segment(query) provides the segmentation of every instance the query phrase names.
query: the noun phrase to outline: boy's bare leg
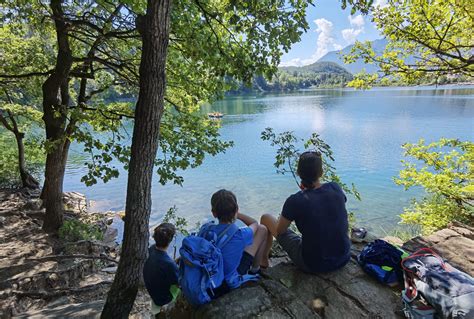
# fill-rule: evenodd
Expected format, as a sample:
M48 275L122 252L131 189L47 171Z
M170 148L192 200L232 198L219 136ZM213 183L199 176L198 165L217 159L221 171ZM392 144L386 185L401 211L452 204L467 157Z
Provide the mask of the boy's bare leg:
M259 269L261 265L261 263L264 257L265 247L266 247L266 243L268 236L268 232L267 228L263 225L259 225L259 228L263 229L261 230L263 238L258 248L255 256L253 262L252 268L255 269Z
M262 259L264 250L263 247L265 247L266 243L265 242L267 238L267 229L266 227L262 225L258 225L258 226L254 235L253 241L252 245L246 247L245 251L254 257L252 268L257 268L260 266Z
M264 214L261 218L260 224L266 226L267 230L267 237L261 253L262 255L260 263L261 266L265 268L269 266L269 255L272 245L273 241L273 237L276 236L276 230L278 222L278 220L273 216L269 214Z

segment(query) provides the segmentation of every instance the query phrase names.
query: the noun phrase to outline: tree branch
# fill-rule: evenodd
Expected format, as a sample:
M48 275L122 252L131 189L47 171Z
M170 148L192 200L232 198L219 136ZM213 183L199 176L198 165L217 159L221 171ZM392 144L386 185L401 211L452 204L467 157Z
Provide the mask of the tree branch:
M0 78L26 78L34 76L47 76L53 73L55 71L53 70L55 69L44 72L33 72L22 74L0 74Z

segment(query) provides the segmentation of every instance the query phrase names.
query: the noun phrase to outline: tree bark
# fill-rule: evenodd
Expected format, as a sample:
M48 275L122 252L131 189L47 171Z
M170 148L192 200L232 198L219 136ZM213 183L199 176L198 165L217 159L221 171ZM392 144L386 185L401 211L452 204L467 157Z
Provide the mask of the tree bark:
M63 214L64 210L62 198L63 192L63 182L67 158L70 142L65 133L69 100L69 77L73 61L72 53L69 44L68 31L68 27L64 20L64 14L62 8L62 0L51 0L50 5L52 11L55 24L58 46L58 52L55 69L42 86L43 94L43 119L45 123L46 135L47 141L49 145L46 161L45 174L45 180L42 195L43 200L46 211L43 225L43 229L48 232L57 232L63 221Z
M19 130L16 120L14 116L11 111L5 111L8 115L7 117L3 116L0 110L0 121L7 130L11 131L14 135L16 140L18 153L18 167L23 188L28 188L35 189L39 187L39 182L30 174L28 172L26 168L26 163L25 156L23 138L24 140L24 133ZM12 103L11 99L9 103ZM9 123L8 118L10 121Z
M39 182L27 171L26 166L25 154L23 141L25 134L19 130L17 122L13 113L8 110L6 111L7 117L3 116L1 109L0 111L0 121L7 130L11 131L14 135L16 140L18 153L18 167L23 188L28 188L35 189L39 188ZM4 92L10 104L14 102L6 89L4 89ZM9 118L10 122L7 122Z
M18 151L18 159L19 171L22 183L22 187L25 188L35 189L39 188L39 182L28 172L26 168L26 164L24 146L23 139L25 134L17 130L14 134L16 139Z
M148 0L146 15L137 18L137 26L142 39L142 51L140 67L140 90L135 112L135 119L130 158L126 203L124 237L122 245L121 256L116 275L103 310L101 318L127 318L132 308L142 276L142 271L147 253L149 238L149 221L151 206L151 187L154 163L158 147L160 123L164 108L164 99L166 83L165 70L170 27L170 12L171 0Z

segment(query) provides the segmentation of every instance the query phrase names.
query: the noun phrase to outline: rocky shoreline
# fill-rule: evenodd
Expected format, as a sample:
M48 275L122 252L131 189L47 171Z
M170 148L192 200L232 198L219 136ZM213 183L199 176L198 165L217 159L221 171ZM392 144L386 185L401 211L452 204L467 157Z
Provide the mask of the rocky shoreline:
M29 193L20 191L0 190L0 318L93 318L99 316L114 274L118 260L119 247L116 241L117 232L112 225L116 214L89 213L87 199L79 193L66 193L64 199L67 210L65 219L79 219L98 226L103 235L102 240L82 240L71 242L48 235L41 230L42 211L38 192ZM358 253L366 243L375 238L366 238L363 242L353 243L352 252L353 257L348 265L338 271L328 274L308 275L296 270L283 251L273 250L270 268L264 271L260 281L236 290L205 306L194 310L181 298L164 313L160 314L161 318L363 318L403 318L401 310L400 288L391 288L380 284L364 273L355 260ZM433 247L454 265L474 276L474 229L465 225L454 224L430 236L414 238L403 245L406 250L413 251L422 246ZM135 318L151 318L149 295L141 288L130 317ZM401 241L395 238L387 238L399 245Z
M39 192L26 191L0 190L0 318L23 317L34 317L34 313L48 309L59 309L64 306L75 305L80 307L71 312L72 316L81 316L80 305L86 304L93 300L104 300L113 278L118 261L119 247L116 242L117 230L111 226L116 215L111 213L100 214L88 212L88 203L84 195L77 193L64 193L64 201L66 209L65 220L81 220L86 223L96 225L103 235L101 240L85 240L69 241L43 233L41 226L43 213ZM150 297L144 292L140 292L132 315L141 319L148 310ZM82 315L89 318L98 308L93 311L87 306ZM54 317L63 317L68 312L61 312ZM37 318L44 317L44 314L37 313Z

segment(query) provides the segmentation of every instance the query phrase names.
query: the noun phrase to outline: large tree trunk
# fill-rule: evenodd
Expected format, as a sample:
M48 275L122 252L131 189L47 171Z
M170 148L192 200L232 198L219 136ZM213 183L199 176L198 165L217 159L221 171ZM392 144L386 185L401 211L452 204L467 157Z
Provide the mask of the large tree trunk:
M24 146L23 140L25 135L23 132L20 132L15 117L11 111L6 111L7 116L3 116L1 109L0 112L0 123L2 123L5 128L14 134L16 140L18 153L18 167L22 183L22 188L28 188L35 189L39 187L39 182L30 174L28 172L26 168L26 164ZM8 93L9 92L4 91L10 103L13 103Z
M26 166L25 154L23 141L24 137L24 133L20 132L17 129L14 133L16 139L18 151L18 160L19 170L23 188L27 188L36 189L39 187L39 182L27 171Z
M48 151L46 160L45 179L42 196L46 212L44 220L43 229L49 232L56 232L62 224L64 207L62 202L63 186L63 182L67 157L70 143L65 134L69 101L69 75L71 70L73 59L68 37L68 27L64 21L63 17L62 0L51 0L50 6L52 10L55 23L58 45L58 53L54 72L50 75L43 85L43 119L45 123Z
M154 163L158 146L160 123L164 108L165 80L165 70L169 33L171 0L148 0L146 15L137 19L137 24L142 40L142 51L140 69L140 90L135 112L135 118L128 178L125 218L125 228L120 261L115 278L102 313L102 318L127 318L132 308L138 289L147 252L149 237L149 221L151 206L151 187Z

